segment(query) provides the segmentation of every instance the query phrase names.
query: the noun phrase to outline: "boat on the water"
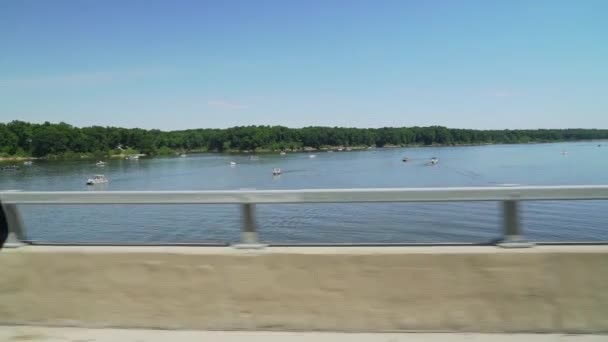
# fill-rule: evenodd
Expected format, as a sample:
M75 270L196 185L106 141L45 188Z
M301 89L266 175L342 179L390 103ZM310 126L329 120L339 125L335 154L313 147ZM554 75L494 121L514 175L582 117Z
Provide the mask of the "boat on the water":
M23 165L28 166L30 166L34 163L31 161L25 161L24 160Z
M188 156L185 154L181 154L180 157L183 157L181 158L186 157Z
M230 162L230 166L235 166L238 164L236 162L232 161Z
M281 155L286 155L286 152L285 151L281 151L280 154Z
M106 162L100 161L99 161L94 165L99 166L105 166L106 164Z
M569 153L566 151L561 151L561 155L566 155Z
M308 156L310 157L308 158L312 158L310 159L315 158L316 158L316 155L312 154Z
M279 168L273 168L272 174L275 176L277 175L281 175L282 174L282 170Z
M139 160L139 156L137 155L133 155L126 158L129 160Z
M93 178L89 178L86 182L87 185L92 185L108 183L108 182L107 178L103 175L94 175Z
M402 160L402 162L408 162L409 160L409 158L407 157L403 157Z
M434 157L433 156L429 162L429 164L434 165L438 164L439 161L438 158Z

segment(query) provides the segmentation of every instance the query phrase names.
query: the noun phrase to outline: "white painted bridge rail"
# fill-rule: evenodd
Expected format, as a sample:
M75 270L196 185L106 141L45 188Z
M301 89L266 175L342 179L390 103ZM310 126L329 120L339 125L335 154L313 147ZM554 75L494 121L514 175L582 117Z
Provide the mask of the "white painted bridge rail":
M608 199L608 185L600 186L522 186L476 187L426 188L375 188L353 189L315 189L293 190L237 190L215 191L72 191L24 192L16 191L0 192L0 201L9 204L227 204L316 203L394 202L433 202L456 201L493 201L516 200L589 200Z
M82 191L38 192L4 191L0 193L0 198L6 210L12 233L19 239L24 240L24 228L17 209L17 205L39 204L49 205L108 204L238 204L242 206L242 246L259 247L257 240L257 232L254 215L254 204L340 203L399 202L443 202L466 201L502 201L504 237L501 246L529 246L521 236L518 205L519 201L549 200L608 200L608 185L594 185L592 186L511 186L489 187L413 188L325 189L285 190L238 190L216 191Z

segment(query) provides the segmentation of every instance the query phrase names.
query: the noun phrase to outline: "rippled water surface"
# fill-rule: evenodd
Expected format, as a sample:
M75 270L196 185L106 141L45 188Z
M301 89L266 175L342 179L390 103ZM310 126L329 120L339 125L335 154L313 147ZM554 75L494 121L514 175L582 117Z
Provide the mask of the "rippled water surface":
M424 187L453 186L493 186L507 184L532 185L561 185L608 184L608 142L581 142L575 143L386 149L334 153L318 152L315 159L304 153L295 153L282 156L275 154L260 154L258 159L245 155L204 154L173 158L142 159L138 161L110 160L105 167L98 167L91 161L65 162L37 162L16 172L0 172L0 189L109 191L114 190L205 190L254 188L259 189ZM314 243L447 242L485 242L500 236L498 203L488 202L470 203L455 203L258 205L257 216L261 237L265 242L286 243ZM61 242L130 242L134 243L179 242L233 242L239 240L239 206L221 205L135 205L129 206L105 205L101 206L21 206L30 239ZM553 241L589 241L608 240L608 201L547 202L527 202L523 206L523 224L526 235L532 240ZM99 173L104 174L110 181L107 185L92 187L85 186L86 178ZM272 176L273 167L281 167L284 173L276 178ZM439 165L426 165L431 156L439 158ZM400 161L405 155L411 160L406 163ZM229 165L232 160L238 164L233 167Z

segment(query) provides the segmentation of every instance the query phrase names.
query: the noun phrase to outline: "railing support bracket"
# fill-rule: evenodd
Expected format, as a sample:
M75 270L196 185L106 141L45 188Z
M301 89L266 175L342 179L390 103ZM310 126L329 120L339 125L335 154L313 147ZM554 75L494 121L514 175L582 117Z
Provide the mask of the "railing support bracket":
M519 216L519 201L515 199L511 200L506 200L502 202L503 212L503 224L504 236L502 240L498 241L496 245L503 248L528 248L534 246L534 243L525 240L522 235L521 232Z
M245 203L241 205L242 217L242 224L241 241L237 244L232 244L233 248L240 249L264 249L267 245L258 243L258 235L256 227L255 216L254 214L255 206L253 203Z
M3 206L5 213L8 225L8 234L7 239L3 247L6 248L16 248L26 246L26 244L22 242L25 238L24 230L25 232L23 221L19 212L16 204L4 204Z

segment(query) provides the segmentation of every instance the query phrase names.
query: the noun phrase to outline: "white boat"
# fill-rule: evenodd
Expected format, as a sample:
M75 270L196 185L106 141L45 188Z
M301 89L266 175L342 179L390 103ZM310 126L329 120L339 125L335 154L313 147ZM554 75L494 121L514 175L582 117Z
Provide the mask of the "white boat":
M130 156L126 159L131 160L139 160L139 156L137 155L133 155L131 156Z
M285 151L281 151L280 154L281 155L286 155L286 152Z
M333 153L335 151L331 150L326 151L329 153Z
M105 166L106 164L106 163L102 161L98 161L96 164L96 166Z
M259 160L259 157L254 155L251 155L249 159L253 161L255 161Z
M230 162L230 166L235 166L238 164L236 162L232 161Z
M31 161L24 161L23 165L24 164L26 166L30 166L34 163Z
M315 158L316 158L316 155L312 154L308 156L310 157L308 158L312 158L310 159Z
M282 174L282 170L279 168L273 168L272 174L275 175L280 175Z
M438 158L434 157L430 160L429 164L434 165L438 164L439 161Z
M181 154L180 157L187 157L187 155L185 154Z
M93 178L89 178L86 182L87 185L94 185L99 184L108 183L108 182L107 178L103 175L94 175Z

